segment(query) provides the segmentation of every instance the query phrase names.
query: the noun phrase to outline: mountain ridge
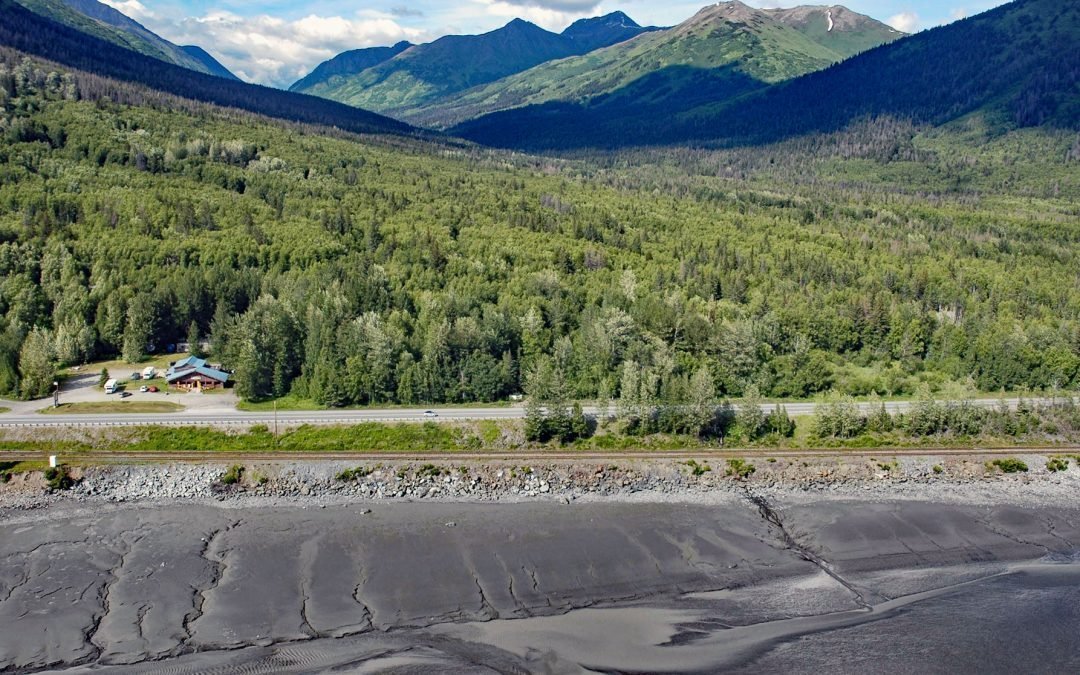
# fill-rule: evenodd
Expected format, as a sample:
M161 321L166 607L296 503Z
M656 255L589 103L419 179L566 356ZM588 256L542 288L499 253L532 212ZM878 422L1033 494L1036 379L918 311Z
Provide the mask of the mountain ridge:
M1080 53L1060 54L1060 44L1074 44L1080 34L1080 7L1051 0L1018 0L993 10L866 51L826 69L732 99L717 100L681 110L617 116L566 103L544 104L489 114L454 127L450 132L484 144L533 150L694 143L746 144L769 143L795 136L836 131L860 119L884 116L910 120L917 125L942 125L981 110L1003 128L1056 123L1068 128L1080 128Z
M207 69L209 74L237 81L243 81L226 68L204 49L197 45L183 45L180 49L203 64Z
M511 75L545 62L595 50L618 40L651 30L639 26L621 12L575 23L562 34L551 32L518 17L499 28L479 35L448 35L429 43L413 46L386 60L351 75L342 75L337 80L319 82L313 86L291 89L406 118L409 110L424 106L442 97Z
M30 11L116 45L168 63L206 74L240 80L202 48L197 46L182 47L171 42L154 33L138 22L112 7L96 0L15 0Z
M507 78L451 96L408 120L416 123L444 127L497 111L556 101L580 103L641 96L650 101L665 97L679 100L679 106L698 99L711 88L735 97L748 90L825 67L854 53L846 43L838 44L839 52L814 40L795 28L776 21L771 15L736 1L706 6L680 24L582 55L546 63ZM863 22L877 22L858 14Z
M794 28L816 41L837 51L844 51L850 56L900 38L906 34L879 21L853 11L842 5L823 6L805 5L791 8L767 8L762 10L778 21Z
M289 86L287 91L296 92L303 92L324 83L330 82L332 78L355 74L384 62L415 45L407 41L401 41L390 47L383 46L351 50L339 54L328 60L321 63L309 73Z
M0 45L104 78L132 83L193 101L234 108L283 120L332 127L356 133L412 135L419 131L409 125L378 114L318 98L214 76L171 64L122 47L31 11L14 0L0 0L0 7L5 19L0 25Z

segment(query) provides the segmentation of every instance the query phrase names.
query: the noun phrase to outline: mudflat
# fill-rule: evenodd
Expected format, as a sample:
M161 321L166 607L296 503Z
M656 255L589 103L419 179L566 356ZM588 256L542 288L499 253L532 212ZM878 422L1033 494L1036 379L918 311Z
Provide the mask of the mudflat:
M0 533L0 669L95 671L114 672L184 672L505 672L715 672L719 669L801 670L789 650L792 643L821 641L909 617L915 610L969 597L1080 598L1079 511L1067 503L1034 508L909 501L798 500L733 495L710 504L624 502L484 504L466 503L354 503L326 506L219 506L208 504L58 505L2 515ZM1063 610L1054 613L1057 626L1080 619ZM1059 668L1071 657L1043 652Z

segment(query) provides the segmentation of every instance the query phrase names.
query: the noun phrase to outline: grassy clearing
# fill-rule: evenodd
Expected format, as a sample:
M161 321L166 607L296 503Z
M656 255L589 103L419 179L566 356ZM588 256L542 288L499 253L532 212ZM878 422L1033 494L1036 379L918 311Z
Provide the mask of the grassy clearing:
M6 407L0 406L0 414L7 413L11 411L11 409Z
M122 380L129 378L131 374L137 372L141 373L147 366L152 366L161 371L166 370L171 362L185 358L190 355L185 353L151 356L137 363L133 363L117 359L113 360L101 361L61 369L60 374L68 376L84 376L88 374L98 375L102 369L107 369L112 377Z
M56 407L50 407L37 411L42 414L75 414L148 413L173 413L183 411L185 407L176 403L161 401L136 401L114 400L115 401L63 403Z
M103 369L108 371L110 378L116 379L121 386L129 390L136 389L141 385L156 386L164 392L167 388L167 383L163 376L171 362L185 358L190 355L185 353L179 353L149 357L137 363L132 363L121 360L114 360L102 361L76 366L67 367L58 372L58 377L63 381L78 377L84 377L91 375L97 378ZM152 379L133 379L131 375L140 374L148 365L156 368L158 376Z

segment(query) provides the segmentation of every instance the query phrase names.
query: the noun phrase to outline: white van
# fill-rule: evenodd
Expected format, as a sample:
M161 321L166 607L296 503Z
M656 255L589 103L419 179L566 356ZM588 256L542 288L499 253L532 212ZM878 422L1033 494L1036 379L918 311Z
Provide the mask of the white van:
M147 366L142 372L142 379L153 379L156 375L156 368L153 366Z
M104 390L106 394L112 394L116 392L118 387L117 379L110 379L106 382Z

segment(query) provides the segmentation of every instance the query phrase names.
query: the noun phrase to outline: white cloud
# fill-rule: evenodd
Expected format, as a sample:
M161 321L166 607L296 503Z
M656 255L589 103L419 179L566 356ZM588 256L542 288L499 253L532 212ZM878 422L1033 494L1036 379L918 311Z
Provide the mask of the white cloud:
M104 4L109 6L138 21L155 18L157 16L138 0L99 0Z
M589 12L595 10L599 3L595 0L502 0L508 4L524 7L534 7L574 13Z
M473 0L474 3L481 5L487 15L508 19L519 18L529 21L547 29L556 31L561 30L574 20L589 16L595 16L601 3L590 0L556 0L545 2L529 0Z
M358 13L356 18L310 15L294 20L264 15L242 17L229 11L216 10L199 17L186 17L173 20L161 18L149 23L149 27L176 44L197 44L204 48L242 79L272 86L286 87L307 73L317 64L347 50L392 44L401 40L417 41L426 37L422 31L402 26L388 16L368 12Z
M918 14L914 12L903 12L890 17L884 22L897 30L907 33L913 33L919 30L922 25L922 21Z

